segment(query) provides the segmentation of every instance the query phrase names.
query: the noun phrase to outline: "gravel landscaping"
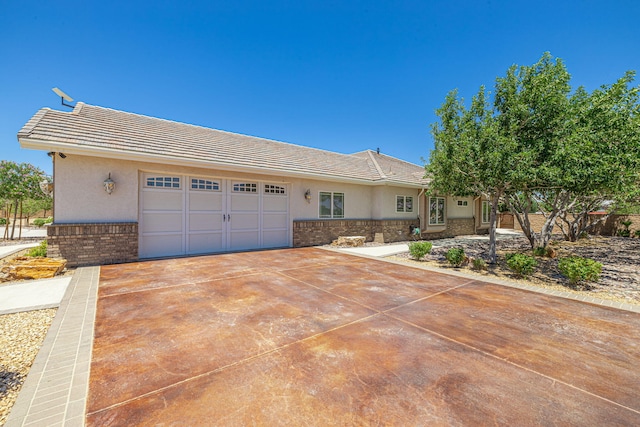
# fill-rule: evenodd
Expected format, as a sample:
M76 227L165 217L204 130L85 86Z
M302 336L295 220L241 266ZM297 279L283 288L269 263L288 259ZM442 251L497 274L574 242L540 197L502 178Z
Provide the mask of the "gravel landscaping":
M513 236L501 236L497 246L498 252L498 265L487 265L487 271L473 270L470 264L455 270L478 275L482 277L493 277L525 283L532 285L604 299L640 305L640 239L616 237L593 236L574 242L567 242L557 235L549 245L555 250L555 258L536 257L537 265L535 272L529 277L525 279L517 277L506 265L505 254L519 252L531 255L530 245L525 237L518 235ZM389 258L394 260L452 270L445 258L446 251L453 247L462 247L469 258L481 258L488 260L488 240L475 237L433 240L434 247L431 253L419 261L412 260L407 252ZM598 282L585 285L571 285L558 269L558 258L576 256L594 259L603 264L602 273Z
M0 316L0 426L4 424L33 362L39 350L56 313L57 309L45 309L4 315Z

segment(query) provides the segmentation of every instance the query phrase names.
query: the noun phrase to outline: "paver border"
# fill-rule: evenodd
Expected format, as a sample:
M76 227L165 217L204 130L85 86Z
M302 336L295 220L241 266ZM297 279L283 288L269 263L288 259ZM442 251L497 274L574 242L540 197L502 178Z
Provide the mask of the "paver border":
M58 309L56 315L6 422L5 427L32 426L85 426L85 413L93 340L100 266L80 268L76 270Z

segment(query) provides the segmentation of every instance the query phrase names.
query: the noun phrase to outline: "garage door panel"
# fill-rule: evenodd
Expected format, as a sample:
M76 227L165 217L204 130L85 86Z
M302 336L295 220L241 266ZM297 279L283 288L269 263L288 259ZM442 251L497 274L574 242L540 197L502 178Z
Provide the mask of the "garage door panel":
M277 231L263 231L263 247L267 248L274 247L284 247L289 245L288 236L287 230L281 230Z
M199 212L195 213L191 212L189 216L189 232L198 231L214 231L221 232L223 228L223 221L222 214L215 212Z
M280 212L285 213L288 209L288 199L285 197L265 197L263 201L263 212Z
M144 236L140 250L140 257L152 257L169 256L183 253L182 242L182 233L176 234L148 235Z
M233 213L230 218L230 223L231 231L242 230L258 230L259 226L259 217L258 213Z
M159 232L167 232L169 233L176 232L180 233L184 230L182 225L183 219L182 213L171 212L167 213L154 212L152 213L143 213L143 222L142 233Z
M273 215L275 214L263 214L263 229L271 229L276 228L280 229L287 228L288 224L287 217L286 215L279 214Z
M189 193L189 211L222 211L223 207L223 193L194 192Z
M219 233L205 233L189 234L189 246L188 250L190 254L224 251L224 244L223 235L220 231Z
M259 199L257 195L239 195L235 194L231 197L230 210L231 212L244 211L257 211L259 208Z
M143 196L143 202L144 210L148 211L153 210L183 210L183 197L182 192L169 190L147 190L142 192Z
M245 232L235 232L231 233L230 238L230 250L255 249L259 247L259 234L255 231L247 231Z

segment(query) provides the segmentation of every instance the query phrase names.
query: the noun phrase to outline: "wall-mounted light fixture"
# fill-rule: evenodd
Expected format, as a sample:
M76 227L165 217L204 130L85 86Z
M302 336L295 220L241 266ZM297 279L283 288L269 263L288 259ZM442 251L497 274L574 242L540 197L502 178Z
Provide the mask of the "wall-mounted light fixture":
M306 201L309 203L311 202L311 193L310 189L307 189L304 195Z
M52 194L54 186L54 184L48 180L45 179L39 184L41 191L48 196Z
M103 183L104 188L107 194L111 195L111 194L115 188L115 182L111 179L110 172L108 177Z

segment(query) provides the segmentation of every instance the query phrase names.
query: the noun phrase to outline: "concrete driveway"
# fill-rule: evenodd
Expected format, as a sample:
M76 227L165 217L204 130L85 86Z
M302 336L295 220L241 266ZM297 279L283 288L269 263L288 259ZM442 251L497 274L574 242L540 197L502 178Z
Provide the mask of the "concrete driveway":
M634 313L315 248L303 248L153 261L101 267L100 282L87 411L87 425L311 425L318 426L373 425L424 426L537 425L640 426L640 314Z

